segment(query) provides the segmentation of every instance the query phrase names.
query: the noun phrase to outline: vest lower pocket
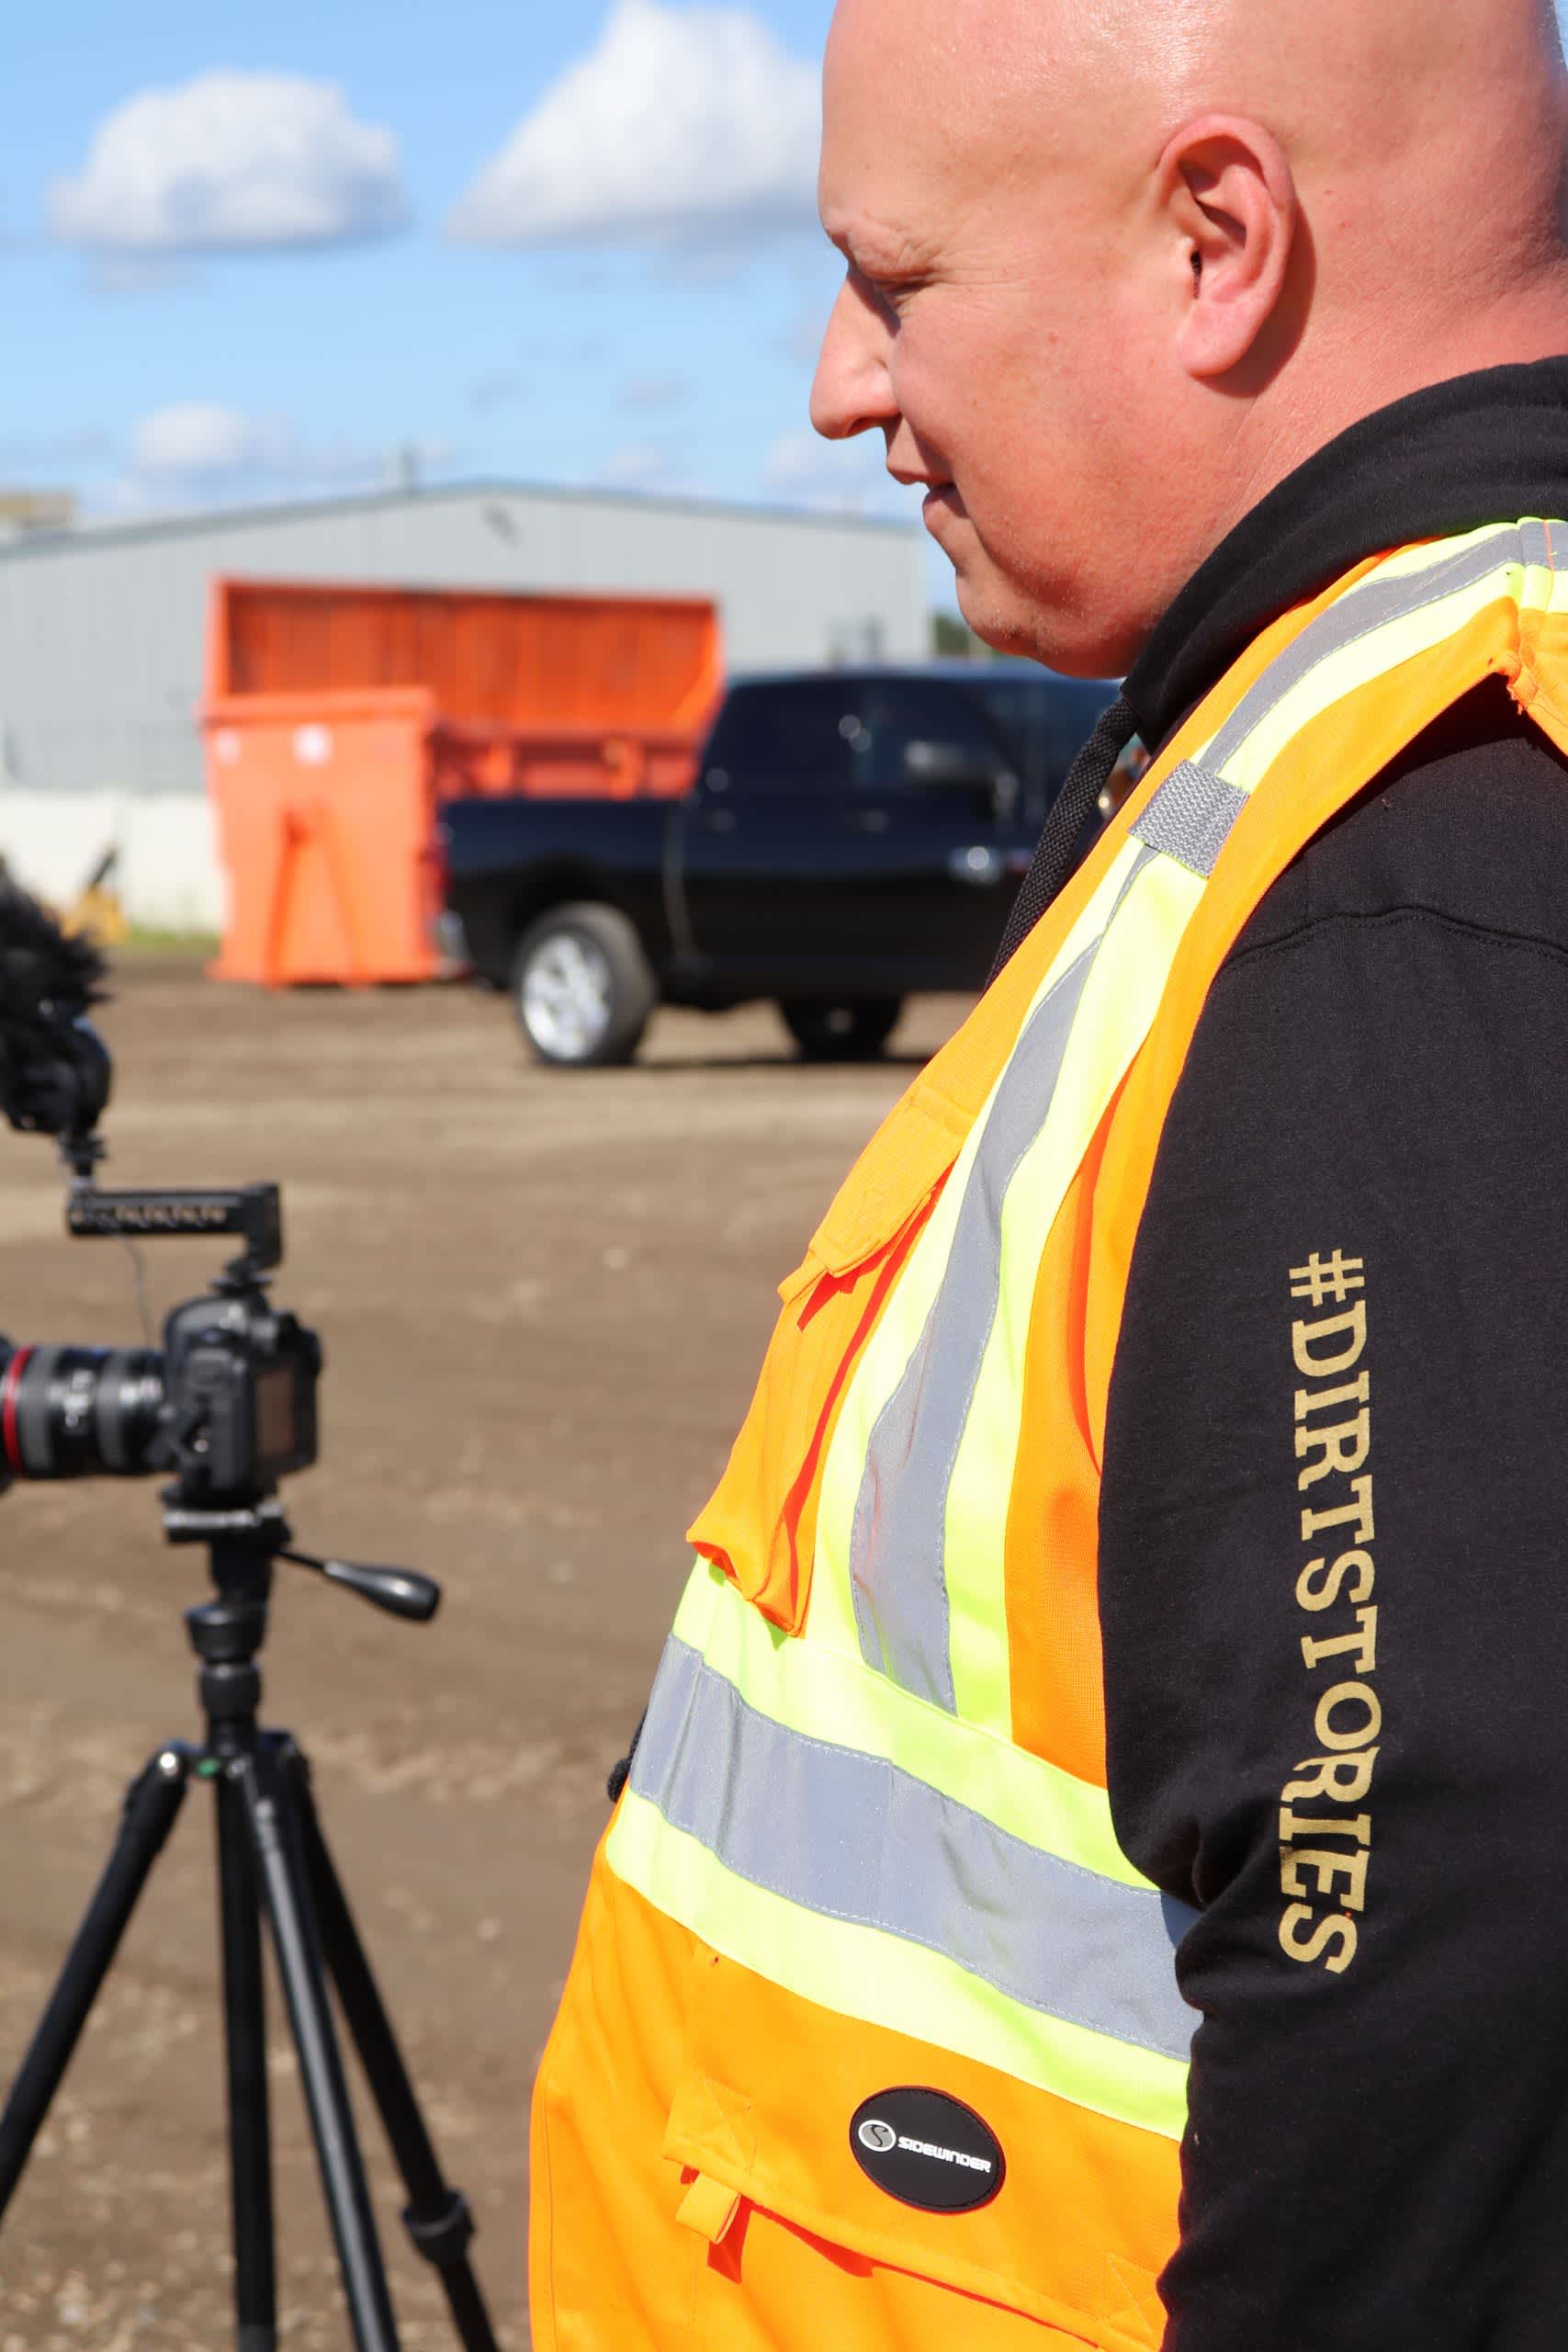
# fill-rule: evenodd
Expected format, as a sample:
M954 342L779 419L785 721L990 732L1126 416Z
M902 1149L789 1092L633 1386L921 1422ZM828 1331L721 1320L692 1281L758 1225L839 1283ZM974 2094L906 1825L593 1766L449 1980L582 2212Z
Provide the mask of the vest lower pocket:
M671 2108L662 2154L680 2172L673 2185L677 2222L691 2234L699 2276L694 2343L733 2352L853 2343L857 2352L924 2352L953 2340L967 2352L1047 2352L1079 2345L1111 2352L1155 2352L1165 2324L1154 2281L1174 2242L1175 2152L1169 2143L1079 2109L958 2056L818 2007L705 1950L697 1959L686 2068ZM908 2120L909 2090L940 2095L914 2107L935 2120L899 2138L900 2188L922 2198L919 2206L888 2191L854 2155L852 2128L873 2119L872 2150ZM955 2165L984 2188L984 2149L995 2145L1005 2162L1000 2189L968 2210L956 2211ZM941 2130L942 2113L977 2118L984 2130Z

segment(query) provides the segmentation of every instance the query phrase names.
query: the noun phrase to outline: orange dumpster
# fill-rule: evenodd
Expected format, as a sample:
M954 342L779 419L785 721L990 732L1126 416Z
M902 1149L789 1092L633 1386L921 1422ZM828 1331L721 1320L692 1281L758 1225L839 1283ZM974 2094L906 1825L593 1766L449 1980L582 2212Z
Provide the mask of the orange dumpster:
M686 789L722 684L720 632L715 606L705 601L525 595L219 579L212 582L203 732L229 908L215 977L275 985L420 980L439 969L434 924L442 905L434 812L442 799L477 793L599 797L675 796Z

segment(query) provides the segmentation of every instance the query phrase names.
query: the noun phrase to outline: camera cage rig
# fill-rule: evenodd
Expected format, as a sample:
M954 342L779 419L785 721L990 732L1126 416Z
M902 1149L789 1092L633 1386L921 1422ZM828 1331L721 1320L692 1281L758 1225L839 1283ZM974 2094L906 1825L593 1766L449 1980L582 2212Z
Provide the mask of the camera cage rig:
M78 1175L67 1193L66 1230L75 1238L110 1238L130 1242L164 1238L242 1237L246 1247L227 1263L214 1286L258 1287L282 1262L283 1244L280 1187L275 1182L255 1182L233 1188L169 1187L143 1189L103 1189L89 1175Z

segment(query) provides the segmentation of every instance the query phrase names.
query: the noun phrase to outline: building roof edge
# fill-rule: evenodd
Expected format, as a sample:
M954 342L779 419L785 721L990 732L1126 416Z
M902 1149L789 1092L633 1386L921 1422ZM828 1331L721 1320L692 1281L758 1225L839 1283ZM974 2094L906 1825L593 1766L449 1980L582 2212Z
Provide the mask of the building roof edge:
M897 537L917 537L917 525L898 519L693 496L674 496L483 477L457 483L400 487L327 497L205 509L118 523L82 522L67 529L0 539L0 562L196 535L219 529L283 524L311 518L479 498L541 499L626 511L694 514L717 519L849 529Z

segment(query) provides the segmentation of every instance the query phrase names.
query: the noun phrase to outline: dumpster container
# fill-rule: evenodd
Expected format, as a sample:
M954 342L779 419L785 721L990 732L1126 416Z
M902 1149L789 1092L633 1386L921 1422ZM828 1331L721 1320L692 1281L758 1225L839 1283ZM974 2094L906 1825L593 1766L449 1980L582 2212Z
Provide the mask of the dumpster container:
M719 625L711 603L649 598L544 596L225 579L212 582L203 732L230 904L215 977L276 985L421 980L436 973L435 920L442 908L434 811L442 799L474 794L676 797L686 788L722 684Z

